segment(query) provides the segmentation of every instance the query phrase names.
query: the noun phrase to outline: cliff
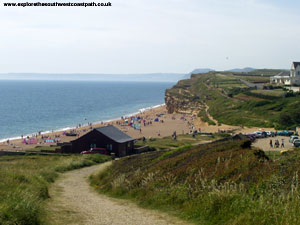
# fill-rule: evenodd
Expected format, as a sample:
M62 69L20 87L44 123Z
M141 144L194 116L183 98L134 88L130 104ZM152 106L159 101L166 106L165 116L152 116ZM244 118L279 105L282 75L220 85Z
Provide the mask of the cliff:
M204 105L197 93L193 93L193 84L194 80L193 78L191 79L183 80L179 81L176 85L171 88L166 90L165 95L165 103L169 114L170 113L188 113L199 112L204 106Z

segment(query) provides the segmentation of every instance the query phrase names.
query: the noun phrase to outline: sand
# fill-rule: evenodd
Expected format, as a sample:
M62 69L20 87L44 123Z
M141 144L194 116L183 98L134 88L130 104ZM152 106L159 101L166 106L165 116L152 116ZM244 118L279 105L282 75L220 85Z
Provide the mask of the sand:
M172 114L168 114L165 106L162 106L150 109L147 111L142 112L135 115L143 118L146 122L146 127L142 122L141 126L141 130L137 130L124 123L124 120L117 120L101 124L92 124L92 126L86 126L72 130L78 134L78 136L68 136L62 135L64 132L55 132L44 135L51 139L52 139L56 136L60 136L60 143L65 142L69 142L85 134L94 128L96 128L110 124L115 126L130 136L137 139L144 137L149 138L160 138L172 135L175 130L177 134L185 134L195 130L208 133L224 132L243 133L250 133L259 130L272 130L274 129L258 128L251 128L236 126L232 126L224 124L220 126L211 126L204 122L194 114L182 114L176 113ZM35 148L37 146L49 146L54 144L52 143L46 143L41 139L41 135L37 136L38 144L27 145L22 143L21 139L10 141L9 144L5 142L0 143L0 151L22 151ZM158 117L160 122L153 122ZM147 125L150 121L152 124ZM209 114L209 118L213 119Z
M139 116L144 118L147 124L150 120L152 124L144 126L144 124L141 125L141 131L133 128L125 124L123 119L117 120L101 124L92 124L92 126L87 126L71 130L79 135L77 136L64 136L62 131L60 132L54 132L47 134L43 135L49 137L47 138L52 139L56 136L60 136L60 143L64 142L68 142L73 140L87 133L92 129L107 125L113 125L115 126L130 136L137 139L144 137L148 138L151 137L163 137L172 135L175 130L179 134L191 132L189 131L193 129L193 119L192 115L172 114L167 114L166 106L160 106L135 115L133 116ZM21 139L13 140L9 143L5 142L0 143L0 150L21 151L34 148L37 146L49 146L54 144L52 143L44 143L44 140L41 139L42 135L41 135L37 136L38 144L33 144L29 145L23 144ZM157 114L162 115L158 117L161 122L154 122L154 120L157 116ZM184 120L179 118L184 117Z

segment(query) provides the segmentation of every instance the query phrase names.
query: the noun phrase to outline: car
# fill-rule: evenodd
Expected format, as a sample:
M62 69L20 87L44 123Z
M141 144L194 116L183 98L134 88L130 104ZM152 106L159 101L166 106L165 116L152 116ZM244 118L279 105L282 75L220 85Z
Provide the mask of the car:
M274 137L275 136L275 132L271 131L266 131L268 137Z
M263 138L267 137L267 133L264 131L258 131L254 133L256 138Z
M300 139L298 139L294 141L294 147L300 147Z
M276 134L280 136L290 136L294 134L294 132L285 130L286 131L277 131Z
M92 148L92 149L85 151L83 151L79 154L100 154L109 155L109 151L108 153L107 149L103 148Z
M249 140L254 141L255 141L256 137L255 139L255 134L251 133L247 133L249 134L245 134L245 135Z
M292 143L296 140L300 138L297 136L290 136L289 142Z

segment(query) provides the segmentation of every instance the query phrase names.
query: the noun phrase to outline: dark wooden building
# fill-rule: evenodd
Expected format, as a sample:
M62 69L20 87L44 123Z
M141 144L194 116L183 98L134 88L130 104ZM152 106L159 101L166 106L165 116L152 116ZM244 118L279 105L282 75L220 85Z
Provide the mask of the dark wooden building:
M132 138L115 127L111 125L106 126L94 129L88 133L73 141L68 145L62 146L62 151L65 153L79 153L83 151L88 150L92 148L103 148L107 149L111 153L115 153L116 157L120 157L128 155L133 154L134 148L134 139Z

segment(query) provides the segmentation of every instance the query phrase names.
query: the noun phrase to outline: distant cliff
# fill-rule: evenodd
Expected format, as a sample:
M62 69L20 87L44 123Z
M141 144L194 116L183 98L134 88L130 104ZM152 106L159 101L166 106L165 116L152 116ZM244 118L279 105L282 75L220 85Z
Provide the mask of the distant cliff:
M169 114L170 113L178 112L181 113L191 113L200 111L203 107L203 103L198 95L192 91L192 85L194 81L193 76L191 79L183 80L180 81L175 85L171 88L166 90L165 95L165 103Z

